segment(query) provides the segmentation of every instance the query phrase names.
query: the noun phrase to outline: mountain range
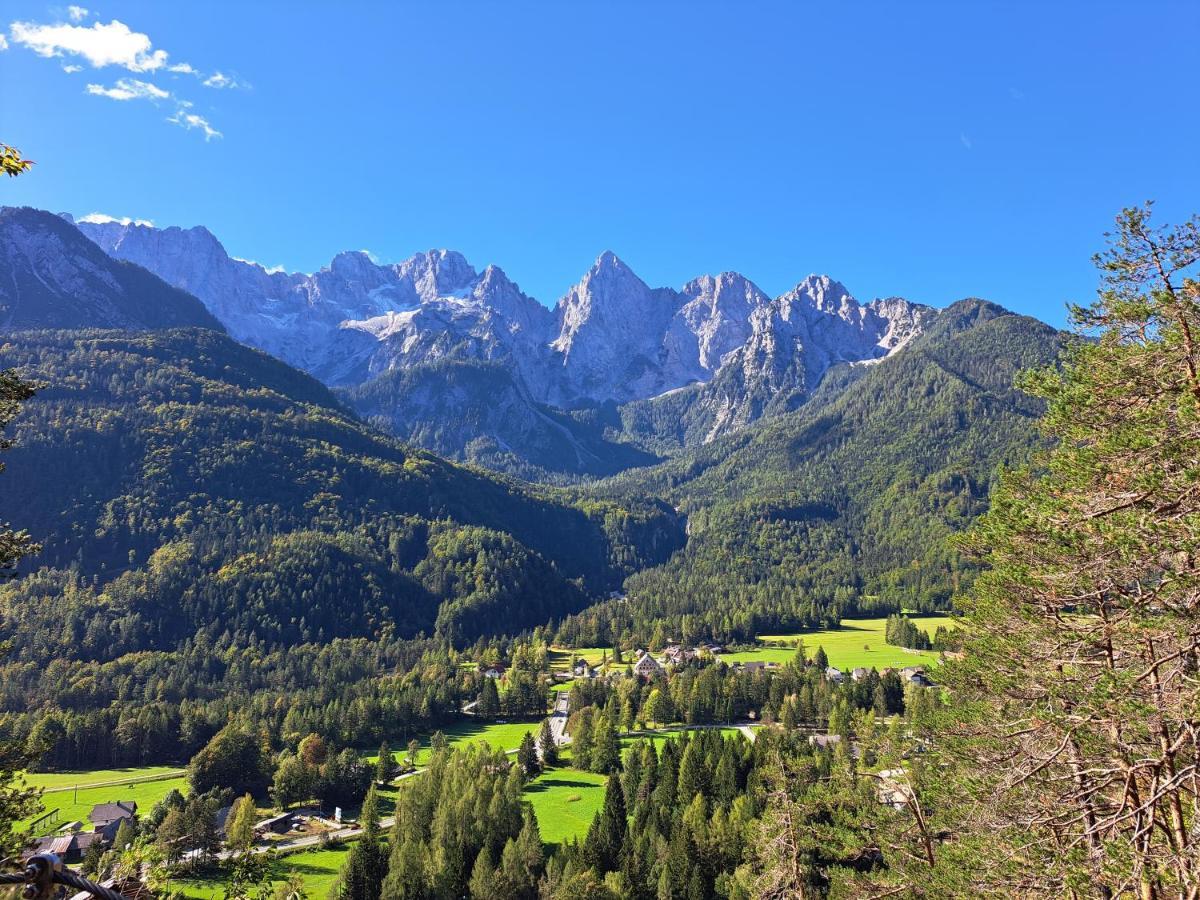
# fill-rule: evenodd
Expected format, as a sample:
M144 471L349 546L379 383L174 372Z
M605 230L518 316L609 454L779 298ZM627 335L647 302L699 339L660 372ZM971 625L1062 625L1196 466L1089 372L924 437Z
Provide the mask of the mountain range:
M391 267L348 253L314 276L278 274L228 257L208 232L81 222L33 209L0 210L0 363L38 386L11 427L0 519L27 529L42 547L0 591L0 640L14 649L0 665L0 708L32 728L39 709L87 719L76 756L121 722L154 714L154 731L173 747L186 710L201 702L212 723L253 695L258 717L300 717L343 704L349 722L379 721L353 705L403 658L411 663L433 644L458 648L528 629L573 646L641 645L666 636L734 642L870 613L948 608L977 570L947 539L982 513L998 466L1024 460L1039 443L1036 403L1012 386L1018 371L1054 362L1063 338L1053 327L972 298L938 311L897 299L858 304L839 283L817 276L773 300L736 274L697 279L679 291L649 288L608 253L553 311L536 304L493 267L479 275L456 254L436 251ZM427 724L459 707L445 671L398 715ZM303 713L258 693L266 686L291 696L304 691ZM578 480L569 486L521 482L505 472L545 481ZM446 460L450 455L486 464L497 472Z
M551 310L527 295L494 264L479 272L454 250L428 251L397 264L378 264L365 252L342 252L316 274L278 272L230 256L207 228L160 228L132 222L80 220L78 229L113 258L137 264L200 299L232 336L308 372L335 389L358 412L398 436L441 454L532 477L608 474L653 460L664 451L711 442L768 414L800 406L833 365L876 361L901 349L936 318L937 310L896 297L860 304L843 285L827 276L810 275L782 296L771 298L745 276L731 272L697 277L678 289L650 287L612 252L605 252Z

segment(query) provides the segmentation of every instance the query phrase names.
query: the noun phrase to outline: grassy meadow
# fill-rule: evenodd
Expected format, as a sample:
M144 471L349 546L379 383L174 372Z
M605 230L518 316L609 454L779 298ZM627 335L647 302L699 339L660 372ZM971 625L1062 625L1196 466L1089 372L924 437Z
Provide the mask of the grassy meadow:
M885 640L886 617L865 619L844 619L839 628L787 634L759 635L757 648L750 651L723 654L720 658L727 662L770 661L784 664L795 656L794 642L801 639L810 657L821 646L832 665L840 669L902 667L913 665L937 665L939 653L914 651L887 644ZM932 636L939 625L954 627L958 620L948 616L914 616L910 617L915 624Z
M520 721L488 722L469 720L459 721L441 730L451 746L482 742L493 748L506 751L518 748L525 732L529 730L536 738L542 722L541 718ZM421 738L421 748L417 756L417 766L424 766L431 756L431 733ZM391 745L392 752L402 761L407 755L407 748L404 744ZM365 757L374 763L379 756L375 753Z
M36 834L49 834L65 824L77 820L83 822L89 829L87 817L94 805L107 802L131 800L137 802L140 815L145 813L175 788L186 794L188 788L186 776L176 775L101 787L81 787L77 790L62 784L43 794L41 801L45 811L58 810L59 818L51 824L48 819L38 823L34 829ZM78 779L80 784L112 780L101 776L108 772L92 773L67 773ZM26 778L35 785L41 776L32 774Z
M278 857L272 864L271 874L274 883L284 882L294 873L300 873L304 877L305 894L314 900L323 900L328 894L350 850L350 845L346 844L335 848L314 849ZM226 866L213 866L197 873L193 876L171 879L170 887L181 892L184 896L205 900L210 900L223 896L225 883L230 875Z

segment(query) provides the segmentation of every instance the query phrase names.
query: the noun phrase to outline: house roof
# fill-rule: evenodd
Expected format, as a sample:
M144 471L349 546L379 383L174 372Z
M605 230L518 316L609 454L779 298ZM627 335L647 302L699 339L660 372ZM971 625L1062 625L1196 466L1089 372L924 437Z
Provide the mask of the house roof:
M115 801L95 805L89 814L89 820L94 823L105 823L135 816L137 811L137 803L133 801Z

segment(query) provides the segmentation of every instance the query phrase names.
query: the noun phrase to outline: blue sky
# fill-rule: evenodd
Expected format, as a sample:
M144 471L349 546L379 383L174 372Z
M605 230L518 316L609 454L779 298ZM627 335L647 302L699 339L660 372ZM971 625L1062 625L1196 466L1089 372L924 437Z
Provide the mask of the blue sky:
M652 285L677 285L701 273L737 269L775 295L813 271L839 277L859 299L895 294L938 305L977 295L1061 325L1066 300L1088 300L1097 282L1089 260L1119 207L1154 197L1164 221L1200 212L1200 127L1191 98L1200 3L547 3L331 4L82 2L86 9L10 0L3 8L6 50L0 51L0 137L39 162L32 174L0 184L0 202L209 227L235 256L311 272L343 249L368 249L386 261L432 247L458 248L479 268L494 261L529 293L550 305L608 247Z

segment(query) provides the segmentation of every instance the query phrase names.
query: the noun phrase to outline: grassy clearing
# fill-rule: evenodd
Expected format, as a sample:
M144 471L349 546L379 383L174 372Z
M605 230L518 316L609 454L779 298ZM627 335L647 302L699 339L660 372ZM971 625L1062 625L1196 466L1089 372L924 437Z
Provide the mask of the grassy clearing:
M25 779L31 786L43 788L45 792L72 790L76 787L85 788L109 784L126 783L183 775L184 769L177 766L149 766L112 769L42 773L25 773Z
M565 765L541 774L529 782L525 789L525 798L533 808L544 843L557 845L567 840L585 835L593 819L602 807L607 776L576 770L569 767L570 754L569 747L561 751ZM658 749L670 737L676 736L686 729L678 727L622 738L622 747L625 752L648 738ZM721 733L726 736L741 734L737 728L720 728Z
M730 727L723 727L716 729L690 729L685 726L676 726L624 736L620 739L623 752L627 752L632 747L639 744L645 740L650 740L657 750L661 750L662 745L668 738L677 737L684 731L693 730L717 730L726 738L740 735L744 737L738 728Z
M583 659L593 666L599 665L605 654L612 660L612 649L608 647L596 647L574 648L552 647L550 651L550 663L552 671L569 671L572 658Z
M320 900L327 896L349 852L349 845L343 845L336 848L309 850L279 857L272 865L271 874L273 883L282 883L292 874L298 872L304 877L306 896ZM229 873L225 866L214 866L187 878L172 879L169 886L189 897L208 900L222 896Z
M508 751L517 749L526 731L531 732L536 739L542 719L500 722L493 723L465 720L446 727L443 732L451 746L480 742L487 744L495 749ZM421 740L421 748L417 756L417 766L426 765L431 755L430 743L432 735L424 735ZM392 752L403 761L407 754L407 747L403 745L392 746ZM366 757L371 762L377 761L377 754L372 754Z
M586 834L595 816L602 807L607 776L573 769L569 764L571 756L569 748L564 748L560 755L563 764L557 768L541 773L527 784L524 791L525 798L530 804L537 819L543 842L552 845Z
M39 834L47 834L56 830L63 824L78 820L86 823L88 814L95 805L107 802L132 800L138 804L139 815L147 812L174 788L186 793L188 788L186 777L177 776L155 780L136 782L113 786L60 790L42 795L42 801L45 811L59 810L59 819L52 824L45 820L37 825L34 831Z
M788 634L758 636L759 647L752 651L724 654L720 657L727 662L772 661L782 664L791 660L795 654L793 642L801 638L810 656L819 647L823 647L831 665L843 669L862 667L881 669L887 667L902 667L912 665L937 665L938 653L912 651L886 644L885 638L886 618L843 620L840 628ZM913 621L931 635L939 625L954 626L957 620L946 616L912 616ZM788 646L770 646L774 644L783 644Z

